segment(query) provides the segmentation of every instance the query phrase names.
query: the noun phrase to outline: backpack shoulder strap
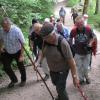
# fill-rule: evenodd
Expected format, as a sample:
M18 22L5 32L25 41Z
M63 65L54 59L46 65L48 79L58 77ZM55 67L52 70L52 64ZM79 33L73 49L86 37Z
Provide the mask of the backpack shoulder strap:
M86 32L86 28L84 26L83 28L83 34L87 33ZM76 28L77 35L78 33L80 36L80 30L79 32L78 28Z
M59 35L58 42L57 48L61 54L63 58L65 58L61 48L61 41L64 39L62 38L64 37L60 36Z

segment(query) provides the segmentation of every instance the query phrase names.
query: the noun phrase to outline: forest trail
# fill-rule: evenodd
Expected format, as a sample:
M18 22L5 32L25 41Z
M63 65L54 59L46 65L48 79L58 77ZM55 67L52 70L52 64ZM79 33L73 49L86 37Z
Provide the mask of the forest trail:
M13 88L8 90L7 85L10 81L9 78L5 75L2 80L0 78L0 100L52 100L52 99L43 82L41 81L36 82L37 78L35 70L34 72L32 66L26 68L27 74L27 81L25 86L23 87L19 87L20 77L20 75L18 71L15 71L16 74L19 80L18 84ZM95 58L94 56L93 59L92 68L90 72L91 81L92 81L90 85L86 85L82 86L82 88L85 93L88 97L88 100L100 100L100 63L99 58L100 60L100 55L98 54ZM77 88L74 87L72 81L71 75L69 75L67 82L67 89L69 96L70 100L84 100L81 96L81 95ZM71 15L70 10L72 8L69 8L65 7L67 15L66 17L66 21L65 25L71 29L73 25L73 23L71 19ZM59 0L59 1L55 7L55 16L59 17L58 16L58 13L61 6L65 6L65 1L61 0ZM50 79L46 81L46 82L52 92L54 96L55 98L57 94L56 93L55 88L52 84ZM98 43L99 45L100 43L100 32L95 31L98 39ZM44 75L42 71L40 67L39 70L44 77ZM98 53L99 53L100 49L100 47L98 44Z

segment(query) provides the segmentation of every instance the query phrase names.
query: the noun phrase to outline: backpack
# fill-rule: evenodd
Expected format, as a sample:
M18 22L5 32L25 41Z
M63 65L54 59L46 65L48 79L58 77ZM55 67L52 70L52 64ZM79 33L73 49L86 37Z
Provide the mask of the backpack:
M61 41L64 39L63 36L59 36L58 41L58 45L56 46L56 45L45 42L43 43L43 47L47 46L46 45L50 46L54 46L57 47L57 49L60 53L63 58L64 58L64 55L61 48Z
M87 49L88 43L88 38L85 27L84 27L81 33L78 29L77 27L76 31L77 33L75 37L75 42L74 47L75 53L82 54L89 54L91 52Z
M60 36L59 35L58 42L57 48L63 58L65 58L61 48L61 41L62 41L64 37Z
M68 42L68 38L67 40L62 34L60 37L59 35L58 42L58 46L57 47L59 51L60 51L62 56L64 57L64 54L62 53L61 46L61 42L63 39L64 38L65 38L69 45L73 56L73 58L75 54L74 49L73 45L72 47L71 45L69 41Z
M57 48L60 53L61 54L63 58L65 58L64 54L63 54L61 46L61 41L65 38L63 36L59 36L58 41L58 43ZM70 47L73 57L74 57L75 53L73 50L73 49L69 42L67 41Z
M50 44L46 42L44 42L44 46L47 45L52 46L56 46L58 51L59 51L61 55L65 60L65 57L62 51L61 44L61 43L64 38L63 36L59 36L58 39L58 45L57 46L52 44ZM72 52L72 49L71 50ZM72 53L73 55L73 52Z

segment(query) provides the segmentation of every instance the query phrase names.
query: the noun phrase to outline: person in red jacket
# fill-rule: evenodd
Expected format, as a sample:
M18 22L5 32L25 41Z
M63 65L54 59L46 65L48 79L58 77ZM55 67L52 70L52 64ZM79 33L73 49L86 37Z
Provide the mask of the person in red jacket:
M81 84L85 83L85 80L87 84L90 84L90 79L88 75L88 67L90 63L90 58L91 54L92 46L95 40L95 35L90 26L88 25L86 25L85 27L84 22L83 16L78 16L75 21L75 27L71 30L70 37L70 41L73 46L72 42L73 43L74 43L74 47L75 57L76 64L78 68L77 67L78 71L78 72L80 83ZM74 42L73 41L74 38Z

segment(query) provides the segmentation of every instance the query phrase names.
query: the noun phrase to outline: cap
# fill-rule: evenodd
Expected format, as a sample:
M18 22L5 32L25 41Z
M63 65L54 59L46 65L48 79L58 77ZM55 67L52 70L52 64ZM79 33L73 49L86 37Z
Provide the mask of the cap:
M88 15L86 14L83 15L84 18L88 18Z
M49 18L45 18L44 21L45 22L50 22L50 19Z
M47 23L43 24L43 25L41 29L40 34L42 37L46 37L47 36L51 33L52 33L52 32L54 29L54 25L50 23Z

